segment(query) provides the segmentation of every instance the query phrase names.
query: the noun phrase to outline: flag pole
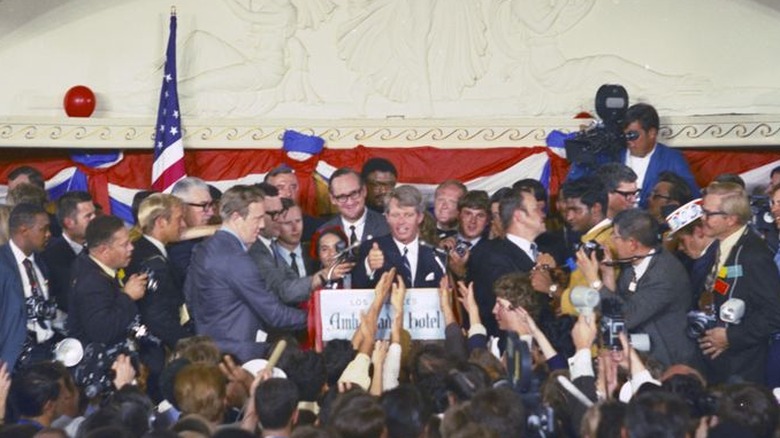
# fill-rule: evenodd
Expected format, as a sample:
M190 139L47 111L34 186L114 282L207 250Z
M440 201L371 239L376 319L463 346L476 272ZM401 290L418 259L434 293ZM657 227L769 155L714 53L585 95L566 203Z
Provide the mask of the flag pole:
M176 16L176 7L177 6L173 5L171 7L171 16L174 17Z

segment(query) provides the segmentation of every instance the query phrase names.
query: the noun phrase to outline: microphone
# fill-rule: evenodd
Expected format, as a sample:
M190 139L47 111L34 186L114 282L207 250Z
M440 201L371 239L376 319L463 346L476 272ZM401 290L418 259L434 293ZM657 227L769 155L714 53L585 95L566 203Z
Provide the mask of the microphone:
M362 243L359 241L357 241L352 244L342 249L336 254L335 258L338 263L343 262L348 256L348 255L352 254L354 250L358 249Z

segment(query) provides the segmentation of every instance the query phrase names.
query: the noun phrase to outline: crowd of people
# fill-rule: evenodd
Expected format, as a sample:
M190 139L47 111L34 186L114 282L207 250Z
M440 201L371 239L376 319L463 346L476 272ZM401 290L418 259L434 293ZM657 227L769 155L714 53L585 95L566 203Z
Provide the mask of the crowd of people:
M780 437L780 254L777 247L780 218L780 168L774 170L760 204L736 175L722 175L700 191L681 154L657 142L659 119L653 106L638 103L627 110L624 126L626 146L623 156L563 185L559 193L548 193L537 179L522 179L493 193L468 189L460 180L441 181L429 206L417 187L397 184L398 173L392 162L374 157L360 169L338 168L328 180L328 198L336 213L329 217L310 217L298 204L298 180L293 170L282 165L267 174L262 184L234 186L222 193L196 177L182 178L169 194L141 192L134 202L135 226L103 212L87 192L69 192L50 203L39 171L27 166L10 173L7 203L0 212L0 437L496 437ZM318 342L310 310L317 292L323 289L373 289L373 298L365 307L351 339ZM412 340L404 322L415 310L406 296L408 288L437 288L443 340ZM390 308L388 339L377 335L381 311ZM773 214L778 228L757 227L754 217Z

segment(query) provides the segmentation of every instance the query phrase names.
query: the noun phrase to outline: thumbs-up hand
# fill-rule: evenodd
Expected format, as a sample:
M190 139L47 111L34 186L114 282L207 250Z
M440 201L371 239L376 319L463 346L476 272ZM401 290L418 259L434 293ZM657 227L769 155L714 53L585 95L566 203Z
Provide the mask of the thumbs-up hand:
M379 248L378 243L374 242L369 252L367 257L368 263L370 270L375 271L380 269L383 267L385 259L382 250Z

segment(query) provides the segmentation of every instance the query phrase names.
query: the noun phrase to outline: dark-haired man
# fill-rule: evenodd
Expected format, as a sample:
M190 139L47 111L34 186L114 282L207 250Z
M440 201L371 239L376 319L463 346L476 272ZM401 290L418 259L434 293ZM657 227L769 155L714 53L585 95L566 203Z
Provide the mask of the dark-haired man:
M21 184L30 184L43 189L45 188L43 176L41 172L34 168L29 166L20 166L11 171L8 176L8 189L9 191Z
M624 317L626 330L635 333L646 333L651 341L649 355L666 366L677 364L697 365L697 355L694 343L686 334L686 317L691 301L691 290L687 272L675 256L664 250L660 244L658 225L648 212L638 209L630 209L619 213L613 220L612 238L618 260L629 263L616 280L613 273L601 277L601 272L609 272L603 268L592 252L589 258L582 249L577 254L578 267L591 285L603 283L600 289L602 300L602 311L606 312L608 302L617 303L609 307L615 310L612 316Z
M295 383L287 379L279 378L271 378L260 383L255 392L253 401L259 422L262 426L263 430L262 436L270 438L282 438L291 436L293 427L297 424L299 393Z
M348 244L351 245L385 235L389 233L386 219L382 214L367 208L367 188L359 173L349 168L340 168L333 173L329 182L329 194L331 203L338 209L338 214L323 225L321 229L340 226L349 240Z
M142 298L146 292L147 274L136 274L126 278L120 278L118 271L130 263L133 247L128 232L122 220L114 216L98 216L87 225L86 236L88 251L78 256L72 267L73 279L71 284L69 310L67 325L69 334L85 344L94 343L102 343L111 346L125 341L128 329L138 313L136 302Z
M53 327L54 317L51 313L44 315L31 311L36 307L40 308L44 305L52 305L47 285L47 270L38 258L36 254L43 250L50 236L48 215L41 206L23 203L14 207L9 218L10 241L0 248L0 357L12 370L23 351L28 361L47 360L54 334Z
M361 171L361 176L367 188L367 192L366 205L373 210L380 213L384 213L386 202L390 194L397 184L398 173L394 165L389 160L377 157L367 160L364 164Z
M73 191L65 194L57 200L57 218L62 228L62 235L51 240L42 254L42 258L50 270L49 285L51 296L56 300L58 308L66 312L68 308L68 292L70 288L71 272L71 267L77 256L85 250L86 240L86 228L90 221L95 218L95 208L92 198L89 193L82 191Z
M628 108L624 121L623 133L635 138L627 142L627 147L622 161L637 174L637 185L641 191L639 195L639 207L646 208L650 199L650 195L658 180L660 173L664 171L672 171L684 179L690 188L693 198L698 197L700 193L698 186L683 155L677 151L657 142L658 131L660 126L658 113L653 106L645 103L639 103Z
M512 189L499 200L499 213L505 233L505 237L491 241L469 265L469 276L473 279L475 298L479 307L481 319L489 335L499 336L498 326L492 312L495 302L493 287L496 280L503 275L514 272L530 272L535 265L539 251L535 239L545 231L545 215L533 192L517 189Z

